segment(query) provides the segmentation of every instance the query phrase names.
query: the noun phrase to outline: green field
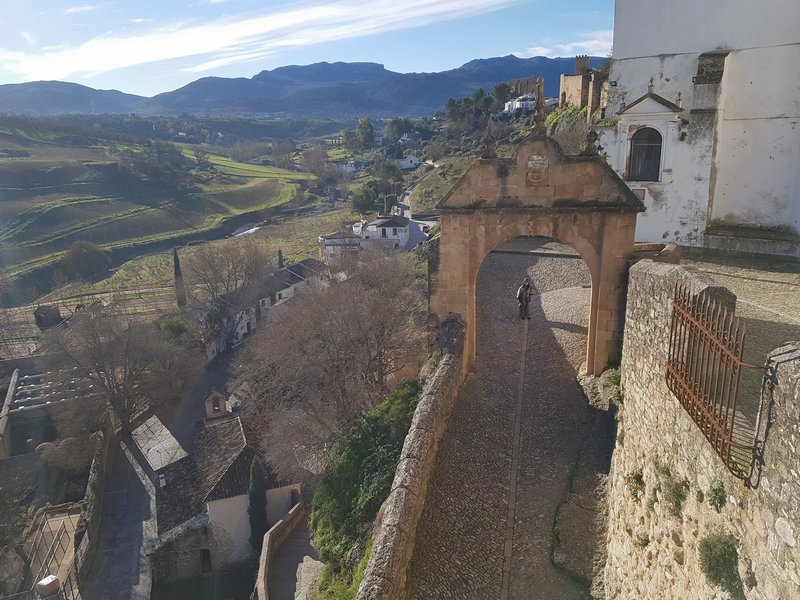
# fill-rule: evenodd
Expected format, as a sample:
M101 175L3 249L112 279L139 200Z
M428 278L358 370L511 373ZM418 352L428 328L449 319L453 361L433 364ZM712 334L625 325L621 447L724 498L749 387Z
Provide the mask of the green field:
M298 183L315 179L311 174L237 162L218 154L207 154L211 168L198 172L192 149L185 147L181 150L186 157L186 178L178 185L137 176L124 168L118 155L99 142L56 135L47 131L4 130L0 120L0 263L13 278L57 261L70 244L78 240L87 240L108 249L127 248L218 228L227 219L245 213L258 220L259 212L284 204L294 197ZM137 152L137 145L127 144L116 148Z

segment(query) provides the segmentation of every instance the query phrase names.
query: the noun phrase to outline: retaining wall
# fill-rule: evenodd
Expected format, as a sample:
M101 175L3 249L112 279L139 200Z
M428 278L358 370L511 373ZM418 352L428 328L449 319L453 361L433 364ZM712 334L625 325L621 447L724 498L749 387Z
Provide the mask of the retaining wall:
M298 502L289 512L287 516L268 530L263 539L255 590L255 600L269 600L269 589L268 585L270 561L274 553L297 527L303 522L306 514L302 502Z
M772 412L766 415L763 466L751 489L730 474L709 443L666 386L665 375L671 320L671 303L676 282L687 283L695 293L708 294L733 304L735 298L729 291L677 266L643 261L631 267L621 369L624 401L620 431L609 480L609 517L604 587L607 599L676 598L724 599L730 596L709 584L700 564L699 543L711 533L732 534L738 541L738 570L747 599L800 598L800 470L796 450L800 442L800 341L772 351L769 359L774 369L763 399ZM709 490L716 481L723 483L727 498L719 511L708 503ZM677 511L670 497L679 486L687 496ZM634 483L636 473L641 473L641 486Z
M422 512L439 442L445 430L448 418L456 399L464 377L460 342L463 338L462 329L445 342L450 352L446 353L432 376L426 383L407 435L389 495L383 506L383 515L375 535L372 551L356 600L392 600L404 597L407 570L413 553L417 525ZM443 333L449 329L443 326Z

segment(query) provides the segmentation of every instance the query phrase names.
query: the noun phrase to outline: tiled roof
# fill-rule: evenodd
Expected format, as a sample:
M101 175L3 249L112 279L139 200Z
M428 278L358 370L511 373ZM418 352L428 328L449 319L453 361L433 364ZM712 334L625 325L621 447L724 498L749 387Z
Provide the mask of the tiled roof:
M235 418L199 423L195 432L195 453L157 471L156 482L156 497L158 533L161 535L204 511L206 502L243 495L248 491L250 466L257 453L253 444L259 429L263 426L263 418ZM266 464L267 474L267 489L286 485L273 474ZM160 475L164 476L165 486L160 486Z
M291 265L287 265L286 269L298 276L304 279L308 278L323 272L326 268L325 264L318 260L313 258L308 258Z
M408 218L397 215L392 216L380 216L368 224L369 227L395 227L400 228L407 227L410 221Z

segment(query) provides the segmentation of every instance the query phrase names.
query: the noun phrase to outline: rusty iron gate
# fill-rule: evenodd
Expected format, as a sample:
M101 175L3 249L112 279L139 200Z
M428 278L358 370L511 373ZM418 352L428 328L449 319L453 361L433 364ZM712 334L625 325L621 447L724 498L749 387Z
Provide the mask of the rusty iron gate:
M676 285L673 303L672 321L666 375L667 385L697 425L733 475L747 481L752 473L754 458L758 451L755 440L755 428L736 408L742 368L764 368L744 363L742 359L746 327L735 314L710 297L693 294L686 286Z

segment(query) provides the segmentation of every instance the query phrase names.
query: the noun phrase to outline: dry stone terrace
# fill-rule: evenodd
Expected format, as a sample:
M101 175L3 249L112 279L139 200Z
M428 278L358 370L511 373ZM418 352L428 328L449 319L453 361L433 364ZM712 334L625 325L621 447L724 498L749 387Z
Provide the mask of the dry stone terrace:
M478 276L477 364L455 406L439 450L417 538L408 581L409 599L576 599L587 597L588 588L551 563L557 512L570 491L572 474L591 434L591 410L574 378L585 356L590 277L581 258L530 256L525 251L542 243L541 237L511 241L487 257ZM514 292L525 275L530 277L536 292L531 305L531 321L519 321ZM570 247L549 244L541 250L572 252ZM593 531L587 531L583 544L591 548Z

